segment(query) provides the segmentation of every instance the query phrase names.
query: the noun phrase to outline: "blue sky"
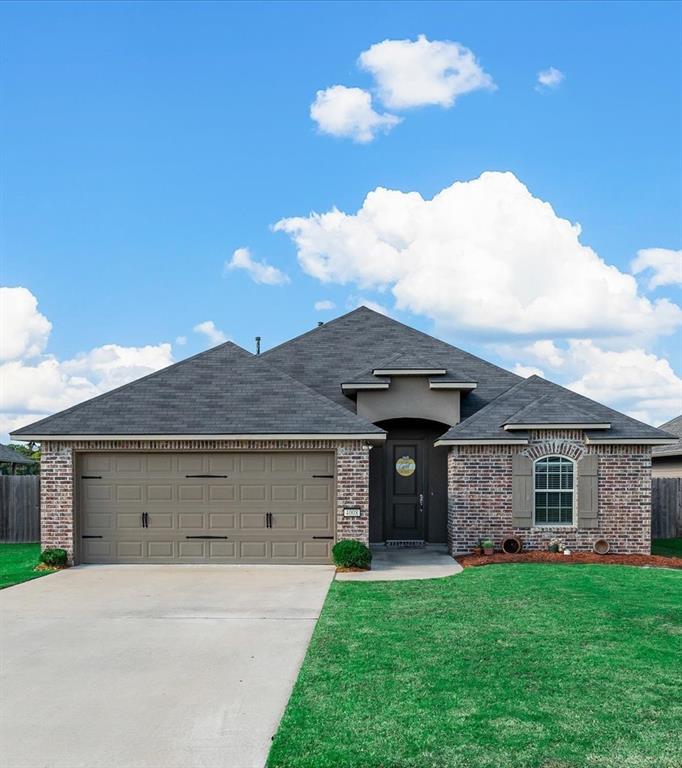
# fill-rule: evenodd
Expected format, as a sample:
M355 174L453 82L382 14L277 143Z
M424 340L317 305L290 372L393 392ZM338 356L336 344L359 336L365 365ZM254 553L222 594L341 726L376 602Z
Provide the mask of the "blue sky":
M327 283L319 280L329 233L318 231L307 269L299 265L295 233L273 232L276 221L337 208L353 217L375 187L418 193L426 200L457 182L471 182L486 172L511 171L514 185L491 180L482 195L515 196L524 184L533 200L550 203L557 217L581 225L580 244L592 248L604 263L628 275L640 249L676 250L682 246L682 143L681 54L682 6L678 3L151 3L3 3L0 12L3 57L1 134L4 191L1 204L2 285L27 288L38 306L11 313L22 321L26 344L7 353L14 375L52 376L44 390L11 396L3 405L7 423L19 425L74 400L74 389L89 395L169 358L179 359L208 346L207 335L192 329L206 321L249 350L258 334L267 348L365 301L378 302L397 318L511 368L532 369L653 422L682 410L680 326L670 308L640 334L637 311L617 302L609 311L634 317L632 329L617 333L595 321L523 325L514 321L462 323L463 310L429 309L429 286L412 296L413 277L370 279L361 266L323 270ZM360 53L383 41L417 40L418 36L465 45L495 86L460 94L451 108L436 104L396 109L382 101L377 77L356 65ZM323 133L308 114L317 92L338 84L366 91L376 111L403 117L401 124L365 143ZM237 248L289 276L284 284L258 284L245 269L223 270ZM680 287L673 278L651 288L651 270L638 273L638 301L680 303ZM109 345L134 349L171 344L145 358L118 351L118 379L92 362L93 353ZM525 202L512 218L532 241L537 211ZM531 287L540 262L525 263L516 249L505 262L514 273L527 271ZM624 368L634 383L627 398L602 380ZM588 293L599 307L599 276L583 276L579 259L572 271L577 294L586 280L597 280ZM450 261L442 255L424 271L447 286ZM545 241L548 272L573 258L570 248L563 254ZM659 374L646 385L662 393L655 403L638 389L639 370ZM497 221L487 247L501 253L511 237ZM539 87L536 76L553 66L565 76L556 87ZM469 194L450 215L477 217ZM347 238L331 245L350 265L353 245ZM466 252L467 239L453 244L453 259L476 259ZM315 301L333 301L333 311L315 311ZM51 330L35 321L36 312L51 322ZM415 250L432 235L421 229ZM464 306L454 283L453 304Z

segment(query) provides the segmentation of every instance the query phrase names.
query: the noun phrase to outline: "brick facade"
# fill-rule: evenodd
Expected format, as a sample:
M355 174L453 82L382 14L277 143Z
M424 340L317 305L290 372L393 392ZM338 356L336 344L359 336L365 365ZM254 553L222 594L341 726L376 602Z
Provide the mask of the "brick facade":
M369 447L361 441L303 440L234 441L224 440L147 441L141 440L93 441L44 441L41 448L41 547L60 547L66 550L72 561L74 550L74 502L75 460L79 452L94 451L158 451L171 452L194 451L264 451L309 450L334 451L336 455L336 539L355 538L367 543L369 539ZM361 509L360 518L344 518L343 507L352 507Z
M522 539L525 549L545 549L550 539L559 537L569 549L591 550L595 539L604 538L610 542L612 552L649 554L650 549L651 499L651 447L638 445L587 445L582 431L538 431L532 432L530 445L504 446L458 446L451 448L448 458L448 537L450 552L468 552L481 538L490 536L498 547L505 536L515 535ZM582 529L571 526L547 526L515 529L512 525L512 457L513 453L522 453L534 460L547 455L562 455L577 460L587 453L598 455L598 528Z

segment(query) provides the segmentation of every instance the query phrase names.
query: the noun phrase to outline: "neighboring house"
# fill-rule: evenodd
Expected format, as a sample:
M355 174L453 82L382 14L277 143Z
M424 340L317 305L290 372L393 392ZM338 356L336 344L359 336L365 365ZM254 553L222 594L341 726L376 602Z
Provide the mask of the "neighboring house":
M467 551L482 537L520 536L528 548L544 547L555 536L574 549L590 549L597 538L607 537L614 552L650 552L651 446L670 444L671 436L534 375L527 380L423 333L363 307L257 356L229 342L14 432L14 438L42 443L42 545L65 547L78 562L168 562L327 563L335 540L350 538L391 545L448 544L452 552Z
M652 475L655 479L656 477L671 478L682 478L682 414L660 426L661 429L677 437L677 439L671 444L652 448Z
M36 464L35 460L28 457L8 446L0 444L0 468L3 474L15 474L18 465L28 467Z

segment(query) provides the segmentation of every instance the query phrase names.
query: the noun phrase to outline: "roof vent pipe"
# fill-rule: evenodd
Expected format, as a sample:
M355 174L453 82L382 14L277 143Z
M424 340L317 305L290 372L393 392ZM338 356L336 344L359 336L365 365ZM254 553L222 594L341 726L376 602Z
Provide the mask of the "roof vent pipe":
M255 337L256 345L256 355L260 355L261 349L261 339L260 335Z
M318 321L317 326L320 327L325 323L322 321Z

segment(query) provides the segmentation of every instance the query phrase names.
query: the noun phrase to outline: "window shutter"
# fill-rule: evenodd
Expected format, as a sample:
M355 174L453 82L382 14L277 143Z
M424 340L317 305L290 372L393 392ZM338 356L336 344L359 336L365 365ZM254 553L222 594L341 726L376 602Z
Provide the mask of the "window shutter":
M578 528L598 528L598 455L589 454L580 459L577 463L578 516Z
M532 524L533 507L532 502L532 460L525 456L520 454L513 454L512 459L512 523L515 528L530 528Z

